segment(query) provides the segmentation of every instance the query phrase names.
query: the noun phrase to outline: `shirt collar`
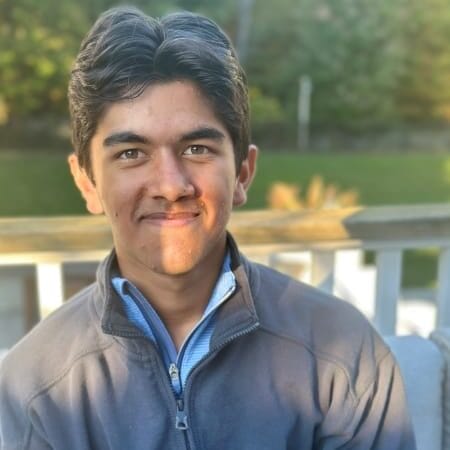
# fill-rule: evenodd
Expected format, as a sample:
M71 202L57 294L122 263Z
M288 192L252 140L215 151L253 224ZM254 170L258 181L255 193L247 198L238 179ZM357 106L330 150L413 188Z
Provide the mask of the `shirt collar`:
M212 292L207 305L200 320L199 324L219 308L221 304L227 300L236 288L236 280L231 268L231 259L230 252L227 250L224 260L222 264L221 271ZM118 274L111 279L111 283L121 299L125 304L131 300L130 299L134 297L135 302L137 296L144 298L136 286L129 281ZM151 312L151 316L156 317L158 316L156 312L149 301L148 306ZM154 324L150 323L146 325L150 325L153 329Z
M177 359L177 351L168 331L165 325L151 304L136 287L126 279L118 276L112 278L111 283L118 294L122 302L127 316L131 323L135 326L146 336L157 343L163 358L167 365L173 362ZM198 330L204 329L206 325L210 322L214 313L231 295L236 287L235 277L231 270L231 259L228 251L222 265L221 271L214 288L211 296L201 318L185 340L179 354L183 354L185 345Z
M253 288L259 289L258 277L251 276L250 266L246 258L241 255L232 236L227 233L227 244L231 260L231 268L236 280L236 288L230 297L220 309L220 324L214 333L219 340L228 339L230 332L230 326L234 332L238 329L245 328L250 324L258 322L256 311L251 292ZM109 255L99 266L97 272L97 282L93 287L94 308L100 320L103 332L117 336L136 337L143 335L130 323L126 315L119 295L114 288L111 279L120 275L116 254L114 248ZM132 347L136 353L141 353L136 344L132 346L136 341L128 339L123 343Z

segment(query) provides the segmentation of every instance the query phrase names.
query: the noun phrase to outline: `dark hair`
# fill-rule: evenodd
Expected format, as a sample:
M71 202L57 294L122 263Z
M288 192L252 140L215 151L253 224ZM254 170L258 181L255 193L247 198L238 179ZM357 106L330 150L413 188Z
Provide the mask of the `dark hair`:
M68 95L72 126L72 141L80 164L92 178L90 159L90 140L107 105L120 100L135 98L141 94L146 87L153 83L181 80L191 80L209 100L217 116L222 122L231 136L234 148L236 169L246 157L249 143L249 113L246 77L230 41L223 31L212 21L200 15L184 12L170 14L160 19L154 19L131 7L119 7L108 10L101 15L83 41L72 71L69 84Z

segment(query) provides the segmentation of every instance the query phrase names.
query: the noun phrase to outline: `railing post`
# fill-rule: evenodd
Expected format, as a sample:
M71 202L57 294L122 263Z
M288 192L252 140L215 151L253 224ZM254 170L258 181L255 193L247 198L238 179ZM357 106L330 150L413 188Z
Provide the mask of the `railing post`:
M36 265L38 296L40 318L43 318L62 304L64 296L63 291L63 280L62 263L40 263Z
M443 248L440 253L438 267L437 300L437 327L450 326L450 248Z
M311 268L311 283L328 293L333 293L334 281L335 251L331 251L313 250L311 257L312 261Z
M376 253L376 264L377 268L376 281L374 323L379 332L383 335L394 335L396 330L397 305L400 294L402 267L402 250L381 250Z

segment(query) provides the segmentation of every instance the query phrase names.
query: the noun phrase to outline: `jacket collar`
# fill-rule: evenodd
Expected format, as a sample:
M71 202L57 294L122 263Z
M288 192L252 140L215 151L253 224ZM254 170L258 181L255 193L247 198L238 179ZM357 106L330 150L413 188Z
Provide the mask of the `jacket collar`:
M256 276L251 274L250 264L239 252L233 237L228 233L227 242L231 257L231 266L236 279L236 288L233 294L218 311L218 318L211 343L212 347L218 346L223 342L258 325L258 320L253 299L252 292L256 292L259 283ZM120 275L115 249L100 263L97 272L97 278L98 294L95 299L95 308L100 319L103 332L113 335L125 337L143 337L142 333L128 320L121 301L111 283L112 277Z
M240 253L234 240L229 233L227 236L227 244L230 250L232 264L232 268L236 281L236 288L233 295L221 308L218 312L218 318L211 342L211 348L218 347L224 343L259 326L258 318L253 297L258 290L259 280L256 273L251 270L251 266L247 259Z

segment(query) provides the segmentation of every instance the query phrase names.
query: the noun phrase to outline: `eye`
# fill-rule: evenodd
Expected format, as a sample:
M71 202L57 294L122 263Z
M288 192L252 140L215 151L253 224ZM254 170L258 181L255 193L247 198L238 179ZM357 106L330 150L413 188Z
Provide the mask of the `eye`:
M134 160L141 156L141 151L137 149L126 149L128 150L123 151L118 154L118 159L125 160Z
M201 145L192 145L186 148L186 149L183 153L186 155L204 155L209 153L209 148L205 146Z

